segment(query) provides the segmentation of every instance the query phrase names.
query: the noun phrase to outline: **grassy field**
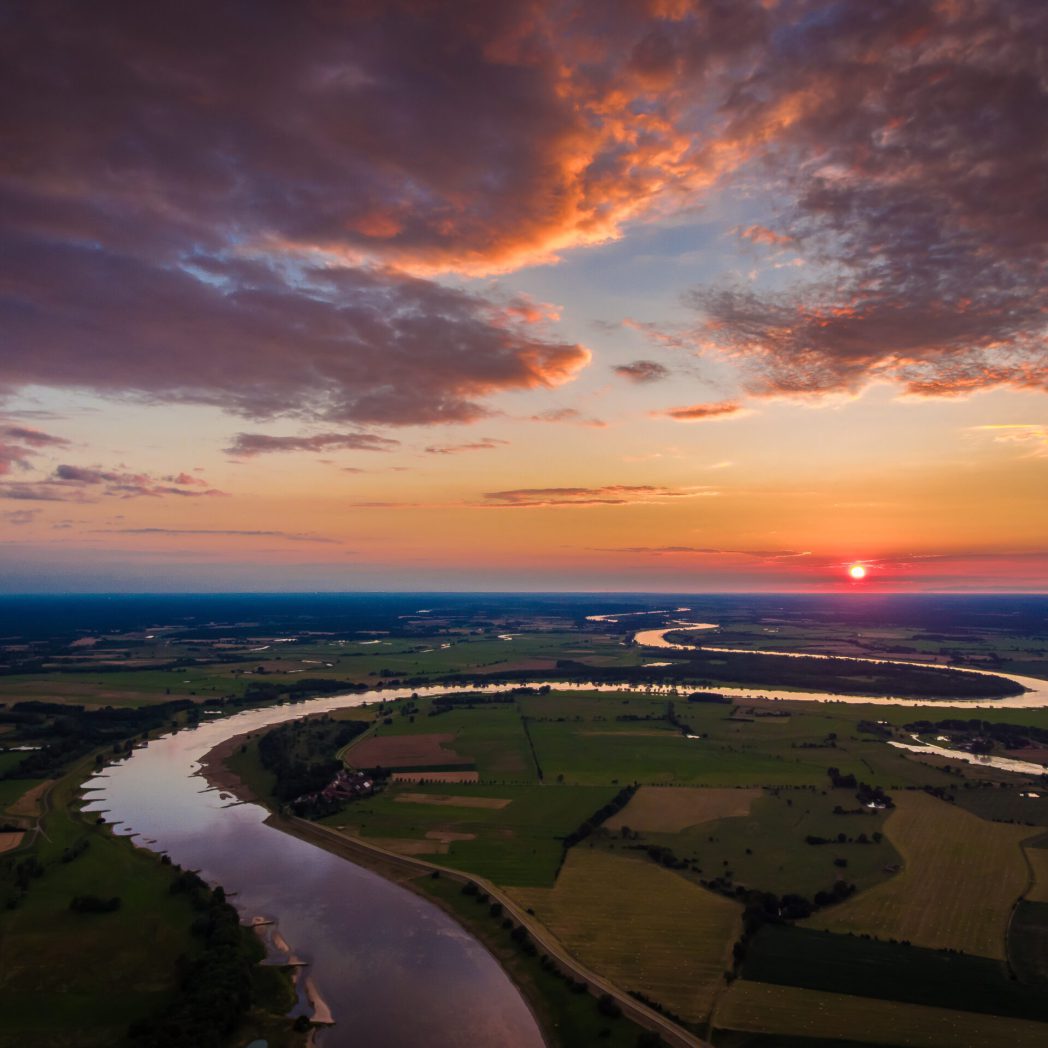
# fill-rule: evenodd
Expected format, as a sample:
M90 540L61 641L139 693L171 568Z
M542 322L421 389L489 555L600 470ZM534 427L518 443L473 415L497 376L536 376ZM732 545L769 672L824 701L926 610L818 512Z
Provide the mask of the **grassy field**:
M987 1014L999 1014L1041 1021L1048 1020L1048 999L1037 988L1027 987L1012 978L1004 962L981 957L965 956L854 936L804 929L788 924L767 925L748 943L742 974L747 980L864 997L906 1002Z
M885 814L833 815L833 807L856 808L854 791L826 789L784 789L763 792L753 801L749 814L710 821L675 834L644 832L641 841L670 847L675 854L697 864L704 879L727 875L737 884L778 894L795 893L811 897L818 891L829 890L840 876L864 889L886 879L885 868L901 861L888 840L873 844L872 835L884 829ZM811 845L804 842L809 835L835 841L831 844ZM851 842L835 843L842 832ZM855 842L864 833L869 843ZM847 865L842 868L834 863L842 859Z
M707 1017L730 961L730 948L739 931L741 906L694 885L643 858L614 854L582 845L572 849L554 889L515 889L510 894L522 904L533 909L536 915L577 958L624 989L639 991L689 1021L702 1021Z
M564 852L561 840L613 797L615 788L548 786L497 786L454 783L424 785L394 784L375 797L357 801L338 814L320 821L324 824L368 837L392 850L415 854L427 854L440 864L481 875L501 885L545 886L553 884ZM433 797L497 798L509 802L503 807L495 808L412 802L406 799L422 792Z
M264 799L269 797L276 782L276 776L261 764L258 752L258 736L244 740L241 744L225 761L226 765L243 783L255 798Z
M0 1046L112 1045L120 1042L129 1023L162 1007L175 989L176 957L193 949L189 926L195 914L184 897L170 894L171 873L155 855L138 850L69 809L77 791L73 775L56 786L44 836L40 837L34 852L46 869L17 908L0 912ZM123 905L115 913L81 914L69 910L74 895L120 896ZM86 841L87 849L71 861L63 861L64 851Z
M547 779L562 775L565 782L579 784L629 783L728 786L750 786L766 784L815 785L825 781L825 763L807 758L808 751L776 751L706 739L690 739L673 730L660 731L642 723L625 730L597 731L591 726L539 722L530 726L538 760Z
M885 823L885 831L905 860L905 869L892 879L844 903L816 914L807 922L811 927L904 940L929 948L949 948L980 956L1003 959L1005 954L1005 930L1011 908L1026 887L1029 874L1019 843L1032 834L1029 828L987 822L967 812L921 792L896 794L896 808Z
M35 779L9 779L0 781L0 813L7 812L28 791L39 785L41 780Z
M606 821L604 825L612 832L620 831L623 827L648 832L677 833L690 827L713 820L727 817L748 815L754 801L761 796L761 790L744 788L732 789L675 787L641 787L623 810Z
M437 734L451 737L443 746L463 760L476 766L482 782L536 782L537 774L519 711L513 703L482 706L472 709L459 709L436 716L392 716L390 724L378 723L374 729L345 751L344 759L347 764L354 766L359 746L365 748L375 745L372 740L394 737ZM422 710L429 709L430 703L422 702Z
M1016 776L1010 776L1011 782L974 788L957 788L954 794L957 804L976 815L989 820L1048 826L1048 791L1034 789L1041 794L1036 798L1019 796L1026 791L1017 784Z
M861 997L740 980L733 984L721 999L715 1018L717 1028L727 1030L770 1032L831 1043L836 1039L913 1048L1039 1048L1045 1043L1048 1025L1027 1020L997 1017L898 1002L876 1001Z
M1016 908L1009 928L1008 939L1009 963L1022 983L1037 988L1043 996L1048 997L1048 911L1048 902L1033 902L1023 900Z

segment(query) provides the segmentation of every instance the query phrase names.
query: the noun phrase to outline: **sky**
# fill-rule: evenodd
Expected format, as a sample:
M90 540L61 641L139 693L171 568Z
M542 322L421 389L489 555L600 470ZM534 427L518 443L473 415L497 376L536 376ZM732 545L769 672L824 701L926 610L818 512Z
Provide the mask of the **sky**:
M1048 591L1048 7L1038 0L470 0L187 0L175 6L99 0L37 0L0 6L0 590L7 592L236 590L937 591Z

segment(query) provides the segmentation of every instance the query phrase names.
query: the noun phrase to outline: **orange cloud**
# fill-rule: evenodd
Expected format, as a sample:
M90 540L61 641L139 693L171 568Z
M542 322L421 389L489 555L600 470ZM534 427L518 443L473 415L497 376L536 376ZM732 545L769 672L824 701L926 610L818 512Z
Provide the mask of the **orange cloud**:
M662 412L655 413L657 417L664 417L683 422L692 422L736 416L749 413L740 405L732 400L713 403L704 403L668 409Z

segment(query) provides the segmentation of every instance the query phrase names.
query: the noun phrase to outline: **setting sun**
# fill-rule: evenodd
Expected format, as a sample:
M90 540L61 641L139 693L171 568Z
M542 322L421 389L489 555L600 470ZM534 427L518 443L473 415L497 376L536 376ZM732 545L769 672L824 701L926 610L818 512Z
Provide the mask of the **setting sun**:
M866 575L866 568L859 564L855 564L848 569L848 573L853 580L862 580Z

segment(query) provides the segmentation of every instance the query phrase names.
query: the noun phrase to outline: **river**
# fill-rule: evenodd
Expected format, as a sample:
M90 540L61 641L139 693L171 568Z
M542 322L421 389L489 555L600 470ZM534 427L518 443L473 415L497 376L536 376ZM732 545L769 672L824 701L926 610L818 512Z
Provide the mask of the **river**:
M500 690L498 684L476 688L431 687L327 697L238 713L156 739L85 783L84 810L104 813L117 834L137 837L139 843L200 874L207 882L222 884L245 921L260 916L272 919L297 956L307 962L310 981L336 1021L318 1035L319 1048L421 1044L436 1048L540 1048L543 1037L523 998L491 955L443 911L417 895L339 857L264 824L268 811L208 786L200 773L201 758L230 737L304 716L419 694ZM737 698L961 708L1035 708L1048 706L1048 681L1000 673L1028 690L1024 694L997 700L921 700L718 686L718 690ZM675 687L549 682L557 689L674 694ZM644 631L635 638L650 647L679 647L666 640L663 631ZM692 624L690 628L714 629L714 624Z
M209 786L198 773L200 758L230 736L313 713L360 704L377 696L357 695L249 711L160 738L86 783L85 810L106 812L118 835L138 834L139 842L225 888L244 920L259 916L276 920L279 932L299 958L308 962L308 977L337 1023L317 1034L320 1048L421 1045L443 1048L541 1048L544 1039L522 996L493 957L442 910L415 894L341 858L263 824L268 812L259 805L243 803Z

